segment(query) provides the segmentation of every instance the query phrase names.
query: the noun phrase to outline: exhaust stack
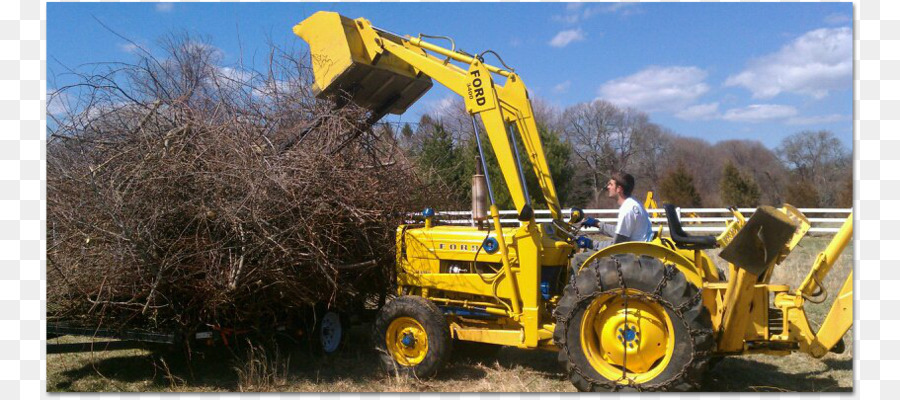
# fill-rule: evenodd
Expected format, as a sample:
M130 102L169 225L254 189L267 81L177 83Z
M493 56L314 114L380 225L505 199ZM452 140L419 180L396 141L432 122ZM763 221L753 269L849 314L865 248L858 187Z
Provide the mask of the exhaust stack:
M474 226L481 226L488 216L487 192L486 179L482 169L481 158L476 156L476 168L472 183L472 217Z

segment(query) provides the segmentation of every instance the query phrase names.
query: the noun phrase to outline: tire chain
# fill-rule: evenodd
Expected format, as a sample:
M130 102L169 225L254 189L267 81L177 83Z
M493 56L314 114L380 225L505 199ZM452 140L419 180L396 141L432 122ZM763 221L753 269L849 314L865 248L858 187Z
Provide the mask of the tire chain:
M667 285L668 281L675 275L675 264L668 264L664 265L663 278L659 283L655 289L651 294L654 295L660 295L662 291ZM619 283L622 284L622 282Z
M695 305L701 296L701 291L697 290L696 294L679 306L674 305L662 298L659 294L677 270L671 265L666 265L666 270L663 278L653 293L627 294L627 289L621 269L621 265L618 259L614 259L620 288L596 293L587 293L583 295L578 292L577 285L572 284L576 294L576 304L578 305L602 295L618 295L622 297L627 312L627 299L644 299L657 302L670 310L677 315L687 331L691 341L691 357L684 365L680 371L668 380L652 385L640 384L627 377L623 368L623 378L627 379L628 383L623 385L616 381L612 382L597 380L584 373L578 365L570 361L566 363L583 378L592 384L612 391L618 391L624 388L631 388L640 392L647 391L659 391L667 389L668 385L677 381L688 374L690 368L698 355L702 357L708 355L709 351L696 352L693 350L697 347L696 338L707 333L712 334L712 330L700 329L692 329L683 315L683 311ZM565 315L556 315L564 327L564 337L567 337L568 329L568 322L577 311L579 307L574 307ZM565 348L568 361L573 359L567 344ZM595 267L595 274L597 274L597 283L601 282L599 274Z

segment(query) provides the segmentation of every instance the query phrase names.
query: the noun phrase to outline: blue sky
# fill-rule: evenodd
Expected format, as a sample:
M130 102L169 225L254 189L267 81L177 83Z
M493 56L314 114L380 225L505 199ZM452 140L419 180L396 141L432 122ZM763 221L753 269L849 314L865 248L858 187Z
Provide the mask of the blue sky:
M520 74L534 96L560 108L600 99L649 112L652 120L684 136L699 137L713 142L730 139L756 139L773 148L786 136L802 130L831 129L849 148L852 144L852 3L405 3L150 3L48 3L48 91L71 82L64 70L96 62L134 60L133 47L97 22L146 47L171 31L202 35L223 52L226 66L239 63L262 67L269 42L307 52L304 42L292 34L291 27L318 10L336 11L351 18L364 17L379 27L400 34L427 34L452 36L459 47L471 53L492 49ZM456 95L437 85L398 120L416 122L423 112L438 110Z

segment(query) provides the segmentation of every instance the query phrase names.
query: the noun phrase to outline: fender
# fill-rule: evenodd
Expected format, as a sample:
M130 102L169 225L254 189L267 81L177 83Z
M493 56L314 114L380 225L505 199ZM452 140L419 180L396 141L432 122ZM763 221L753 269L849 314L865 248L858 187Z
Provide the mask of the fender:
M704 272L690 259L669 248L662 245L657 239L651 242L626 242L613 245L600 250L590 256L579 268L600 258L620 254L646 255L660 260L665 264L674 264L676 268L684 274L687 280L699 289L703 287L703 280Z

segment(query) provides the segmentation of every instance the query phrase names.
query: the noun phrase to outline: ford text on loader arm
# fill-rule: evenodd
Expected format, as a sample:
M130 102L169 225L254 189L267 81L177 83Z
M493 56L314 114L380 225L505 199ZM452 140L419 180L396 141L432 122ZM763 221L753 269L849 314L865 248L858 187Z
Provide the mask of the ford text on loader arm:
M462 97L472 121L484 174L473 178L473 227L437 225L432 209L424 211L425 224L403 225L397 229L397 297L383 307L375 324L375 342L386 370L423 377L434 375L449 356L451 349L486 351L503 346L557 350L571 380L579 390L686 390L695 388L714 357L752 353L785 354L798 350L819 357L836 347L852 322L852 274L845 282L821 328L813 332L804 312L804 302L824 292L820 284L852 236L852 214L813 267L800 289L770 283L772 271L802 239L810 226L804 216L791 206L759 208L748 221L736 209L726 231L717 237L685 235L672 205L666 207L671 237L658 236L648 243L621 243L596 252L573 272L568 266L583 213L575 208L565 222L541 144L525 84L512 68L486 64L483 56L493 51L471 54L438 46L417 37L401 36L376 28L367 19L350 19L331 12L317 12L293 28L309 45L317 95L343 105L350 102L372 110L372 123L388 113L402 113L432 86L432 78ZM480 141L479 118L518 213L519 227L502 227ZM536 223L517 150L522 145L532 164L553 221ZM722 247L721 257L729 261L730 279L726 281L703 250ZM490 218L477 200L485 188L490 200Z

